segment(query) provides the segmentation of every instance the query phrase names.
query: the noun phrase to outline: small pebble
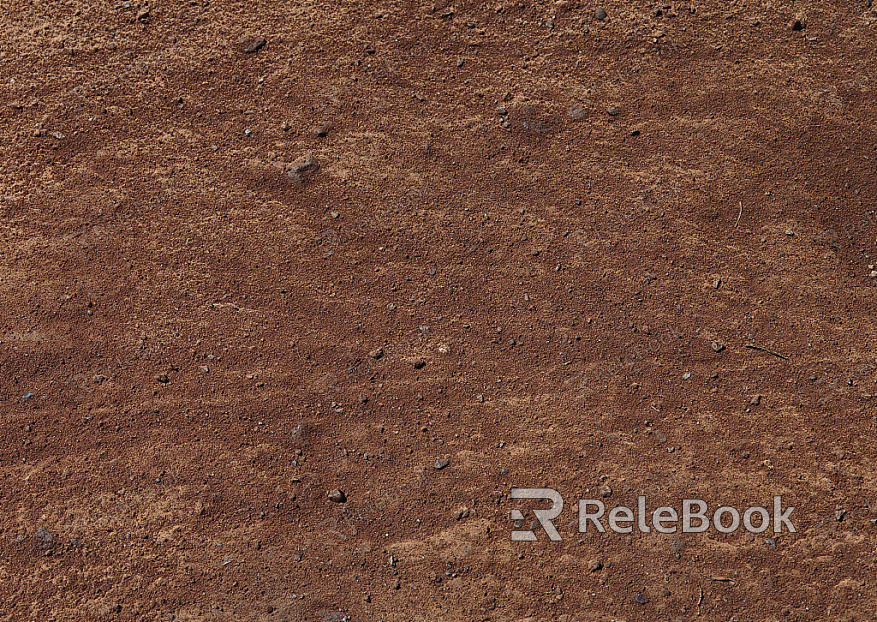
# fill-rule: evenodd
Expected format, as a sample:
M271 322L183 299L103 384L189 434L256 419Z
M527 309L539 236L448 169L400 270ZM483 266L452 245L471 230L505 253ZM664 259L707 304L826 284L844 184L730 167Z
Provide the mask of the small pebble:
M315 138L319 138L326 137L332 128L332 124L327 121L320 124L311 129L311 135Z
M607 113L611 116L616 116L621 113L620 112L620 107L613 105L611 105L606 108Z
M754 406L758 406L760 403L762 395L757 394L752 397L750 401L750 405Z
M587 111L584 107L580 106L573 106L568 110L567 114L570 119L574 121L581 121L586 119L588 115Z
M449 465L449 461L450 462L448 458L441 458L436 461L435 465L435 469L437 470L441 470L445 468Z
M48 548L54 544L54 537L48 530L45 526L40 526L37 531L35 536L38 541L41 548Z
M334 489L327 494L328 499L333 502L338 503L344 503L347 499L345 493L338 489Z
M649 600L647 596L639 592L635 594L635 600L638 604L642 605L646 604L650 601Z
M600 493L602 497L607 498L611 496L613 491L612 490L610 486L606 485L607 486L603 486L600 490Z
M606 19L607 17L607 13L603 7L597 7L595 11L595 17L598 21L602 21Z
M373 359L377 360L381 359L384 355L384 353L383 349L379 347L369 352L369 357L373 358Z
M257 52L265 46L267 42L265 38L261 37L254 37L256 38L249 39L243 42L243 46L242 51L247 54L251 54Z
M293 163L286 173L289 180L297 185L301 185L310 179L319 171L320 167L312 155L307 155Z
M711 345L712 348L717 354L725 349L725 345L721 343L717 342L713 342Z

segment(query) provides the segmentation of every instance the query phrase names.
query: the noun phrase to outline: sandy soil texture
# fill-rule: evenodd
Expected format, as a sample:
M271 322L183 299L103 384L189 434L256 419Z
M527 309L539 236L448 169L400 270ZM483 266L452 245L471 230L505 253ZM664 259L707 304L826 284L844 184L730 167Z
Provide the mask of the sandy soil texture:
M873 620L877 609L877 380L875 278L877 223L877 13L865 0L609 1L302 2L14 0L3 4L0 93L0 620L354 621ZM580 533L577 500L634 507L646 495L649 509L699 497L711 506L768 506L780 494L798 532ZM513 487L555 489L565 501L553 541L533 518L550 504L509 498ZM512 531L532 528L536 542L513 542Z

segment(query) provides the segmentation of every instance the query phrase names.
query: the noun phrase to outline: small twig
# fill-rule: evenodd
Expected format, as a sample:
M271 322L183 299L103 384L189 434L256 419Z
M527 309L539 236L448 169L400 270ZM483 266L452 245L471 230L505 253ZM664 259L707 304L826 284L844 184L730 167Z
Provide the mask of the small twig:
M787 361L789 357L769 349L764 347L753 344L746 344L746 348L754 349L765 352L780 358Z
M741 219L743 210L742 201L740 201L739 204L739 211L738 215L734 228L737 228Z

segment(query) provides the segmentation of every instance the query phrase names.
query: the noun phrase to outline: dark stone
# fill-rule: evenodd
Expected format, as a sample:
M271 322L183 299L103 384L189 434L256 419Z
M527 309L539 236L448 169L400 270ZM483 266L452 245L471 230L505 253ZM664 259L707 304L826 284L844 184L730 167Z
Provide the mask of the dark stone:
M287 175L288 179L297 185L302 185L309 180L319 171L320 167L319 163L314 159L312 155L308 155L294 162L288 170Z
M54 537L48 530L45 526L40 526L36 532L35 537L37 541L39 546L44 549L51 547L54 543Z
M263 37L256 37L244 41L242 49L243 53L247 54L251 54L256 52L263 48L267 43L266 39Z

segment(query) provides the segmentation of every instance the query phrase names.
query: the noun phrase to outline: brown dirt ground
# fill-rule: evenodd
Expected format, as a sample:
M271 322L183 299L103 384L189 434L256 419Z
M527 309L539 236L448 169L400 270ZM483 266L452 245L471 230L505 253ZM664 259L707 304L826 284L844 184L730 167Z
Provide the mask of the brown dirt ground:
M607 21L595 19L595 5L572 0L478 3L157 1L150 4L6 2L0 51L2 174L0 357L0 620L874 620L877 607L877 448L875 444L875 254L877 14L861 1L699 1L665 4L606 0ZM574 504L610 485L610 503L676 504L690 496L742 508L782 495L799 530L767 542L767 534L578 534ZM562 542L511 543L512 486L556 488L568 503L557 524ZM309 153L321 166L311 179L295 185L283 171ZM255 53L242 51L258 35L267 43ZM347 494L344 504L326 498L337 487Z

